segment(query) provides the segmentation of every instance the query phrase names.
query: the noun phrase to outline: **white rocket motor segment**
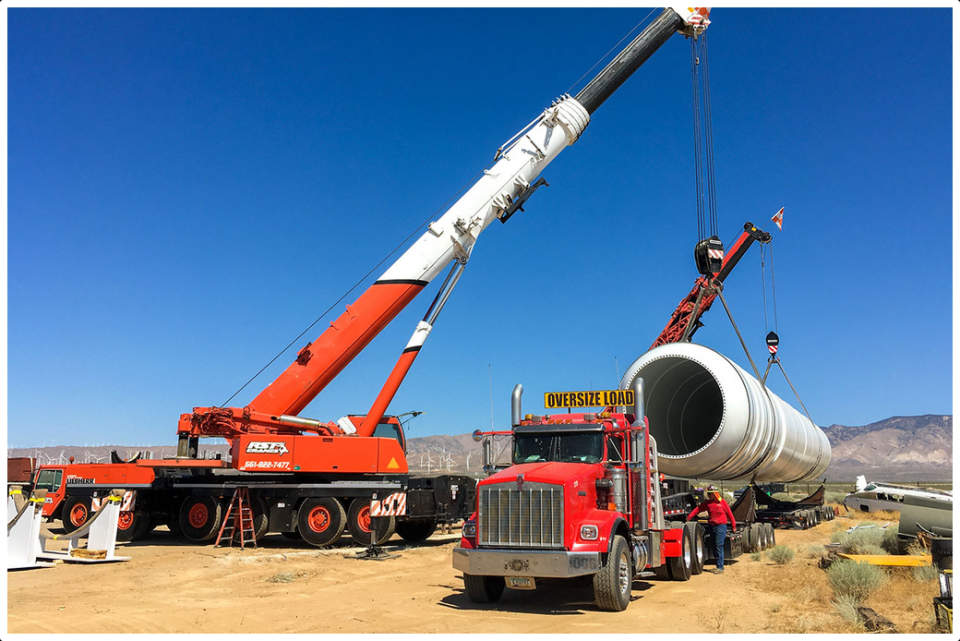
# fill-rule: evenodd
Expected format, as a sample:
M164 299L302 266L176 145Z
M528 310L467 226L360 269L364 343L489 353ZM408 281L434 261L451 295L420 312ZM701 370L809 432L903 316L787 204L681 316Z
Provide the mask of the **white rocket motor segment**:
M566 97L546 110L538 121L529 131L518 134L518 139L490 169L437 221L431 223L428 229L377 281L413 281L430 282L454 257L466 259L480 232L502 212L524 188L535 182L540 173L562 150L576 141L589 122L590 115L574 98Z
M644 379L646 414L649 420L651 434L657 439L660 471L673 476L718 480L751 479L764 482L794 482L815 479L823 474L831 459L830 443L822 430L726 357L706 347L690 343L673 343L652 349L635 361L627 370L620 382L620 389L629 389L638 376Z

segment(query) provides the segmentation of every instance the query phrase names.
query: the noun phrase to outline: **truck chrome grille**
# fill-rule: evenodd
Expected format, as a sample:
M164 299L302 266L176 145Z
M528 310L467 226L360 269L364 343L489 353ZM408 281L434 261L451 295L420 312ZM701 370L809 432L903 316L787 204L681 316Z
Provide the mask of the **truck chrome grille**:
M516 481L479 487L479 517L478 528L479 544L502 547L547 548L563 548L563 509L563 487L558 485L525 482L518 491Z

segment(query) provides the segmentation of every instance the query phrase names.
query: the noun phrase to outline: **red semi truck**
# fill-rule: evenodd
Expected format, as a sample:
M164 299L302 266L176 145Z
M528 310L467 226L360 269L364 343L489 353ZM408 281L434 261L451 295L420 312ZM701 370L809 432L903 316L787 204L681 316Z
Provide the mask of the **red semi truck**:
M629 605L633 580L649 570L658 578L684 581L701 572L714 547L709 531L696 521L666 521L661 501L656 445L644 416L642 380L638 379L631 399L616 399L633 403L632 412L569 413L520 417L522 386L518 385L513 392L511 432L474 433L476 439L484 439L485 464L491 437L509 434L513 439L513 465L478 482L476 511L464 524L461 547L453 550L453 567L462 571L467 594L472 602L487 603L499 600L505 588L535 589L537 580L592 576L596 603L602 610L621 611ZM742 534L729 532L724 544L726 559L743 554ZM607 402L589 403L604 406Z

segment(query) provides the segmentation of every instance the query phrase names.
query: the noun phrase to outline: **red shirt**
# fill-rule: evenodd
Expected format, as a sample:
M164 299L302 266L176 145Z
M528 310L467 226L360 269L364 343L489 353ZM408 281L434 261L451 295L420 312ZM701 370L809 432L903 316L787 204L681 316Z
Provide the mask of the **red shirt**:
M718 525L728 523L731 525L732 531L736 532L736 523L733 515L728 505L724 499L718 500L709 500L702 503L693 510L687 518L688 521L692 519L699 513L705 509L708 514L708 524L713 525Z

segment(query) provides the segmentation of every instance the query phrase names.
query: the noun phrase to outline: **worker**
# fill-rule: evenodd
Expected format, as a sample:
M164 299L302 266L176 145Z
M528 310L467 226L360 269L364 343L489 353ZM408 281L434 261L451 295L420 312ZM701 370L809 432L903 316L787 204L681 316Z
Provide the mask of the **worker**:
M736 522L728 504L721 496L716 486L709 484L706 494L707 500L701 503L688 515L687 520L691 520L704 509L708 514L707 524L711 531L715 542L716 568L713 573L720 574L724 572L724 544L729 523L732 532L736 532Z

